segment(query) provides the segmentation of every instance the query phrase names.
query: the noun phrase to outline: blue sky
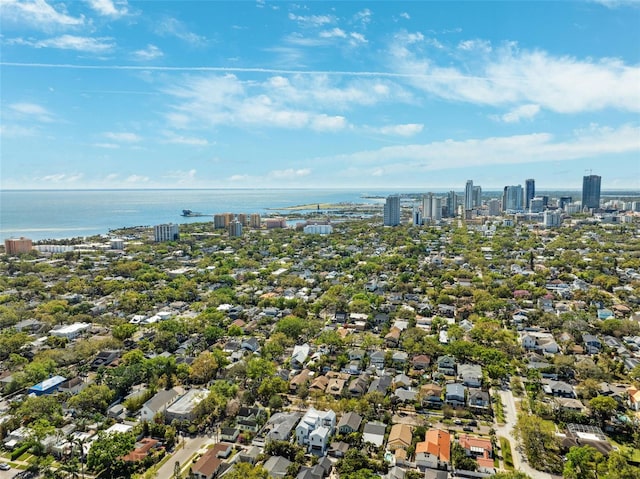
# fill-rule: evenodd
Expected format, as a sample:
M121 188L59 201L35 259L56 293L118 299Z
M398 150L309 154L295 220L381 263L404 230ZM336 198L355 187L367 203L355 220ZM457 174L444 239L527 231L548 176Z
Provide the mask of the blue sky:
M640 1L570 1L272 2L76 0L0 0L1 188L213 188L272 187L463 188L467 178L489 190L535 178L538 189L579 188L586 170L602 176L602 189L640 188Z

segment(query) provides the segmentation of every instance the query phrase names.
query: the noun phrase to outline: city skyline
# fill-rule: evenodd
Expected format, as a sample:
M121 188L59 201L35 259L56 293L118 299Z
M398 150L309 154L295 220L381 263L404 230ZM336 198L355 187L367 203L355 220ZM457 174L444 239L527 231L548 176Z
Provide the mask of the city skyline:
M3 0L0 4L1 21L0 189L188 188L323 188L463 190L468 178L488 192L535 179L535 190L581 190L582 178L591 171L603 178L603 190L640 189L640 30L640 2L630 1L541 2L181 2L145 2L101 0L70 2Z

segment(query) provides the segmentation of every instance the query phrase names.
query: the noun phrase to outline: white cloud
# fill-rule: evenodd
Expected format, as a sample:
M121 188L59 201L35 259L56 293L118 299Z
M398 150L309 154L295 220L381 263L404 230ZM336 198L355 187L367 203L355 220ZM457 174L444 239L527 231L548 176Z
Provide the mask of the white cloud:
M346 32L343 30L339 28L336 27L331 30L327 30L319 32L319 36L323 38L346 38L347 36Z
M367 40L363 34L355 32L351 32L350 35L351 40L352 40L351 44L367 43Z
M89 4L95 11L101 15L116 18L124 16L129 13L128 9L128 5L126 0L121 0L114 2L111 0L87 0Z
M364 27L365 26L371 22L372 15L372 11L367 8L366 8L354 14L354 20L361 23Z
M289 13L288 18L293 21L295 21L302 26L307 27L321 27L324 25L335 23L336 17L332 15L311 15L307 16L301 15L296 15L292 13Z
M344 116L335 114L335 110L345 110L354 105L372 105L382 101L394 100L404 101L403 90L386 81L366 79L357 79L342 85L325 75L283 77L279 75L269 78L261 83L240 81L235 75L213 76L188 76L180 83L165 91L177 100L166 117L174 128L183 128L210 126L256 126L297 129L309 128L319 131L334 131L347 127L348 123Z
M134 133L126 132L106 132L102 134L106 138L117 142L128 143L135 143L141 141L142 139L140 136Z
M178 144L182 145L195 146L206 146L209 144L208 140L202 138L190 137L182 136L170 131L165 131L164 134L166 143Z
M15 138L35 136L37 132L34 128L30 128L17 125L12 125L2 124L0 127L0 137L5 138Z
M133 174L133 175L128 176L125 180L125 182L134 184L139 183L146 183L149 181L149 177L147 176Z
M65 34L58 37L35 41L36 40L27 40L19 38L9 40L10 43L26 45L32 46L36 48L53 48L94 53L104 53L112 50L116 46L111 37L88 37Z
M405 34L397 37L390 50L395 69L406 76L409 82L416 88L445 99L468 102L476 104L498 106L530 103L560 113L572 113L610 108L636 112L640 110L640 66L628 66L620 59L607 58L599 60L579 59L567 56L558 57L539 50L531 51L519 49L512 43L488 53L479 62L474 54L464 66L438 65L434 60L413 50L415 39Z
M458 45L458 49L468 51L474 51L484 53L488 53L492 51L491 41L486 40L478 39L469 40L461 41Z
M229 181L236 182L242 182L247 181L250 177L250 176L245 174L243 175L236 174L229 177Z
M36 120L42 122L53 122L53 115L46 109L40 105L33 103L28 103L16 103L9 105L10 109L21 116Z
M330 116L323 114L319 114L312 119L311 124L311 128L317 131L336 131L344 129L347 125L346 119L342 116Z
M59 173L57 174L53 174L42 176L44 177L35 178L35 180L39 182L62 183L72 183L77 181L83 178L83 173L67 174Z
M535 104L526 104L518 107L498 117L492 115L492 118L501 120L506 123L516 123L523 119L531 119L537 115L540 111L540 106Z
M404 19L409 20L411 18L409 14L410 13L405 12L401 12L399 16Z
M164 178L168 178L172 180L172 183L176 183L180 185L193 184L196 180L196 176L197 170L191 169L186 171L181 170L171 171L164 175Z
M68 15L64 9L58 11L44 0L21 1L15 0L0 0L0 6L2 9L2 15L5 20L31 25L42 28L79 26L84 24L84 16L76 17ZM58 9L64 5L57 5Z
M386 135L393 135L407 137L413 136L419 133L423 130L424 124L411 123L407 124L390 125L386 126L375 129L376 132Z
M190 31L182 22L175 18L171 17L165 17L156 24L156 33L162 36L173 36L182 40L194 46L204 46L207 42L206 38Z
M636 152L640 152L640 127L625 125L615 129L593 125L583 130L576 130L571 137L558 140L550 133L537 133L504 137L491 137L482 139L450 140L429 143L386 147L379 149L338 156L330 158L340 164L353 165L360 163L365 165L369 168L378 167L398 172L407 171L456 169L478 166L517 164L571 160L596 157L604 155Z
M625 6L640 6L640 0L591 0L591 2L603 5L611 9L617 8Z
M280 170L276 170L270 171L267 175L268 177L273 179L290 180L299 178L307 176L311 174L311 169L307 168L299 169L295 169L291 168L289 169Z
M148 61L156 59L161 57L165 54L156 46L149 43L146 48L138 50L132 52L132 56L137 60L142 61Z

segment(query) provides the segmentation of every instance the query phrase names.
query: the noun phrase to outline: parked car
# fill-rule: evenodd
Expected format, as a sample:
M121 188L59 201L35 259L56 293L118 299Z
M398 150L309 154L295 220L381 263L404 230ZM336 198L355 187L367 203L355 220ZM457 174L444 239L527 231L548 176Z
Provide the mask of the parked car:
M0 470L7 471L11 469L11 466L9 464L5 463L0 463Z

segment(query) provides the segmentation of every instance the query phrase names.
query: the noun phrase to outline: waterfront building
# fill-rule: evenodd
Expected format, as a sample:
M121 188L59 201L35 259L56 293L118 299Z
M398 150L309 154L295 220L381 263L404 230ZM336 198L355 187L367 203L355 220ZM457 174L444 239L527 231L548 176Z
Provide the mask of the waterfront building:
M400 220L401 216L400 213L401 209L400 204L400 199L399 195L392 195L387 198L384 207L384 217L383 222L384 226L396 226L400 224Z
M260 229L261 227L261 218L260 214L254 213L250 215L249 224L251 228Z
M474 203L474 195L473 197L474 189L473 180L467 180L465 188L464 201L464 209L469 210L473 209Z
M599 208L601 192L601 177L597 175L589 175L583 177L582 198L582 209L588 208L589 209Z
M179 237L179 228L178 224L168 223L170 224L162 224L154 226L154 242L176 241Z
M241 213L236 216L236 219L240 222L242 226L248 226L249 224L249 220L248 215L244 213Z
M535 179L525 179L524 202L524 206L525 210L529 210L531 201L535 196Z
M5 239L4 246L5 244L5 253L9 255L13 255L26 253L30 252L33 248L32 240L24 237L18 238L11 238Z
M265 219L265 227L268 229L287 228L286 219L282 217L275 217L273 218L269 218Z
M303 232L306 234L318 234L323 235L330 234L334 231L332 225L328 224L309 224L303 227Z
M233 220L229 225L228 229L230 238L231 237L241 237L243 232L243 226L241 222L237 220Z

